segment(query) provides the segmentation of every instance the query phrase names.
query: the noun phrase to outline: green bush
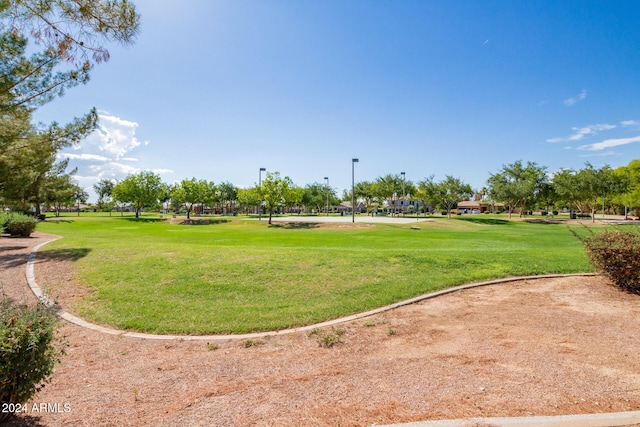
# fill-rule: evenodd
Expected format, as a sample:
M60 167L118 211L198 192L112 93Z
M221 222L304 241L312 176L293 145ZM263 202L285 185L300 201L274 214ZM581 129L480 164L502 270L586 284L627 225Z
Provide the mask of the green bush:
M55 328L57 316L42 304L29 308L22 308L13 306L6 300L1 300L0 305L0 362L0 403L5 404L10 408L17 404L24 404L49 381L54 366L63 352L55 346ZM0 415L0 423L13 414L2 411Z
M613 281L616 286L633 293L640 293L640 234L635 230L608 230L589 237L584 240L590 262L596 270Z
M28 237L35 230L36 224L35 218L22 214L14 212L10 212L2 215L2 228L4 232L10 234L11 236Z

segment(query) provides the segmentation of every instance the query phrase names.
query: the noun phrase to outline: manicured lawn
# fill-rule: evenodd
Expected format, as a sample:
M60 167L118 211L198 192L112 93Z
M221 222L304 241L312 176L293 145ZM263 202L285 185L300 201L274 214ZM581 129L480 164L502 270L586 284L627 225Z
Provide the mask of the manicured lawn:
M188 334L235 333L281 329L309 324L360 312L454 285L510 276L591 271L581 243L575 236L590 233L584 225L534 224L478 216L420 223L417 231L409 225L311 226L268 226L266 222L219 218L209 225L171 225L162 220L146 217L139 219L115 216L69 216L60 221L47 221L38 225L38 230L66 237L41 248L43 252L72 257L81 283L92 289L92 295L70 310L94 322L124 329L158 333L184 333Z

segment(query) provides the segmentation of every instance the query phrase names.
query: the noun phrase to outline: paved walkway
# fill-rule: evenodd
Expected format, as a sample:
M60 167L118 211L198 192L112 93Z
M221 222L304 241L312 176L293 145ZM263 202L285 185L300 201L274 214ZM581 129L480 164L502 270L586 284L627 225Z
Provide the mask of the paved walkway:
M301 216L291 215L293 216L272 217L272 222L289 223L295 222L312 223L351 223L353 219L351 215L339 216ZM402 217L359 215L355 215L355 223L384 223L409 224L422 222L433 221L433 218L421 217L417 219L414 217ZM269 217L263 217L263 221Z
M453 420L441 420L388 425L379 427L471 427L475 426L490 427L640 427L640 411L628 412L553 416L486 418L463 419Z

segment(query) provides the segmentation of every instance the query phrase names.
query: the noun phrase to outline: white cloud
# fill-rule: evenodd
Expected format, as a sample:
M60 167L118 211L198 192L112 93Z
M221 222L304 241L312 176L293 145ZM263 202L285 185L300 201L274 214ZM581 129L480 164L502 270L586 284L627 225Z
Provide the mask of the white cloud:
M577 141L581 140L586 136L595 135L602 131L610 130L616 128L616 125L604 124L594 124L579 128L575 127L571 129L575 132L567 137L559 137L548 139L545 141L552 143L568 141Z
M636 126L640 125L640 120L624 120L626 121L621 121L620 124L624 127L632 126Z
M582 89L582 91L575 97L570 98L565 100L564 103L567 106L571 106L580 101L586 98L587 94L587 93L586 89Z
M579 150L594 151L598 151L618 146L625 145L637 142L640 142L640 136L635 136L637 137L626 138L610 139L597 143L585 145L578 147Z
M141 141L136 138L136 130L138 127L138 123L122 119L111 115L101 114L99 117L99 124L98 128L94 134L94 139L93 143L98 145L99 149L118 159L122 158L126 153L143 144ZM148 146L148 142L143 143Z
M617 153L614 151L610 150L605 152L594 154L584 154L577 156L581 158L594 157L603 157L615 155L619 155L619 153Z
M107 166L111 171L116 172L120 175L125 175L140 173L141 169L129 165L116 162L109 162ZM103 171L108 168L103 168L102 171Z
M142 154L146 147L150 145L150 141L141 141L137 135L139 124L133 121L126 120L105 112L100 112L98 128L81 142L60 153L58 157L71 159L71 167L78 167L78 173L76 177L82 186L90 192L93 184L101 179L112 179L119 180L130 174L134 174L150 167L141 165L143 156L132 156L133 151L137 150L136 154ZM159 168L154 170L155 173L173 173L170 169Z
M83 160L94 161L106 161L110 160L107 157L99 155L91 154L80 154L66 153L62 153L57 156L59 157L63 157L71 159Z
M157 169L152 169L151 171L157 174L160 174L173 173L174 171L170 169L160 168L155 168Z

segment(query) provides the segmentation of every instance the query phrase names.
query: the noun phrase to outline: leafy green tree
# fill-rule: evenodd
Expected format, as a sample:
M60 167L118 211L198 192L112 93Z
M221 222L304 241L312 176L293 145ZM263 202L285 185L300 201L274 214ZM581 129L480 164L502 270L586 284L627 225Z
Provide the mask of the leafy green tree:
M393 204L389 208L392 208L394 212L397 207L396 201L405 198L409 194L415 194L416 189L413 183L402 178L400 174L388 174L384 176L378 177L374 183L372 189L375 200L377 200L379 204L383 204L385 201L389 201Z
M634 159L626 166L620 167L614 170L614 173L619 181L627 185L623 185L623 190L614 196L614 201L627 208L635 210L635 216L640 218L640 160Z
M376 190L376 184L372 182L366 181L361 181L356 183L354 188L356 200L361 200L365 204L365 208L369 211L375 202L378 198L378 194ZM351 196L350 191L346 200L351 200ZM378 201L381 205L382 200Z
M516 161L515 163L503 166L502 170L496 174L492 174L488 180L489 193L493 200L503 202L507 204L510 218L514 209L520 207L520 217L522 217L529 206L533 204L542 186L546 181L546 168L539 166L534 162L527 162L526 166L520 161Z
M608 165L598 169L594 168L590 163L586 163L584 168L578 171L570 170L565 170L561 171L554 176L553 181L555 187L558 194L572 205L576 205L582 212L591 212L592 222L595 222L595 213L603 197L610 197L616 194L625 192L626 180L622 177L613 173L612 169Z
M262 204L262 200L260 190L257 186L247 189L238 189L237 196L238 203L242 206L245 213L247 212L247 207L252 206L258 206L259 210L262 207L258 205Z
M269 214L268 224L272 224L272 216L275 209L280 205L285 205L291 201L293 197L299 197L296 193L291 191L295 186L289 177L282 178L279 172L268 172L259 189L259 193Z
M76 186L72 180L72 176L68 174L62 175L54 175L49 178L45 187L44 199L47 205L54 207L55 216L59 218L62 206L73 206L74 202L75 202Z
M238 190L232 183L228 182L221 182L217 187L217 195L219 199L222 206L221 212L228 212L232 210L232 203L237 200L238 194Z
M447 175L443 181L438 182L434 182L432 176L419 183L419 193L423 194L424 199L445 210L449 219L451 216L451 210L461 201L472 197L474 193L470 185L457 178Z
M97 202L97 207L101 210L108 209L111 214L111 206L112 194L114 185L114 181L107 179L102 179L93 185L93 188L96 193L98 197Z
M339 203L334 189L322 183L315 182L305 186L301 203L308 209L314 209L318 212L323 211L327 205L327 200L329 201L329 205L332 206Z
M209 183L205 180L196 180L196 178L192 178L190 179L185 179L173 186L171 190L171 199L180 205L184 205L187 212L187 219L190 219L190 215L193 209L196 204L204 204L210 196L209 190L210 188Z
M544 206L544 211L549 212L549 208L554 206L559 199L559 197L556 191L555 187L552 182L547 182L542 183L537 194L536 200L539 206L542 207Z
M301 187L298 187L294 185L289 190L284 202L284 205L290 208L296 207L299 208L302 203L304 197L305 189ZM298 214L300 213L301 209L298 209Z
M135 210L135 215L137 219L141 211L146 205L155 205L161 196L164 188L162 181L159 175L149 171L143 171L137 174L128 176L123 180L116 184L113 189L113 195L114 199L122 203L129 203Z

